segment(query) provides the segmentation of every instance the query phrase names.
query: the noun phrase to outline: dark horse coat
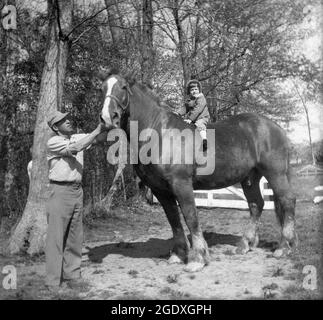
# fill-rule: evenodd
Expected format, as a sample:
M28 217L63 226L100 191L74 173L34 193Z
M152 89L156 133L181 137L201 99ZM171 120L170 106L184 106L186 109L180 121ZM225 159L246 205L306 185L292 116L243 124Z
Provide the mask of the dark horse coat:
M207 155L202 153L200 148L201 140L199 134L188 135L191 139L177 140L177 145L164 144L165 129L176 129L178 133L194 131L195 127L186 123L178 116L160 105L159 101L150 89L133 81L126 79L115 73L111 73L103 80L104 102L101 117L108 126L121 127L126 131L129 141L135 142L140 150L147 142L139 139L130 139L130 123L137 123L139 133L149 129L153 131L150 136L155 138L154 145L159 147L156 152L150 151L151 163L144 163L138 156L138 163L134 165L137 174L152 191L162 205L173 231L174 239L174 247L169 262L187 262L186 271L199 271L209 260L208 248L204 239L199 223L195 205L193 190L221 188L240 182L249 205L251 216L251 222L246 229L238 249L242 253L246 253L251 246L256 246L258 242L258 228L259 220L264 204L259 187L259 180L265 175L273 190L276 214L282 229L282 236L280 246L275 252L276 257L288 253L295 239L294 220L295 199L291 191L289 180L289 142L284 132L278 125L266 118L255 114L241 114L208 126L208 148ZM191 234L191 244L187 239L182 226L177 203L178 203ZM172 163L178 152L184 160L184 154L191 156L192 162ZM164 158L172 161L164 163Z

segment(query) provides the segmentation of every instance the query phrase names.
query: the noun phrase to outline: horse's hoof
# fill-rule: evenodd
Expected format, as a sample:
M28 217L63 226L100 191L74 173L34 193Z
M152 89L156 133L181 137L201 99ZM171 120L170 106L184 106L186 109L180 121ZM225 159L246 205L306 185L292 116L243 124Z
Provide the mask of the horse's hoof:
M244 239L242 239L238 244L237 248L235 252L236 254L243 255L250 251L250 248L248 244L248 241Z
M273 255L275 258L279 258L284 257L290 254L291 252L291 250L287 248L279 248L275 250Z
M249 247L238 247L235 252L236 254L240 255L244 255L250 251Z
M200 271L204 268L205 264L206 263L196 262L192 262L188 263L186 267L185 266L184 271L189 272L196 272Z
M171 254L170 258L168 259L168 263L171 264L181 264L183 262L180 257L175 254Z

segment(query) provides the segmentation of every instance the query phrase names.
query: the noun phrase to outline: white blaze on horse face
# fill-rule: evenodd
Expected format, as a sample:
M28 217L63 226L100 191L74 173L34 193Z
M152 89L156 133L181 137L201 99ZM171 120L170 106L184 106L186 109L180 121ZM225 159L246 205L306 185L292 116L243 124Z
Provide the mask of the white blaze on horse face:
M102 111L102 117L105 122L107 125L111 125L112 123L110 115L109 107L111 99L109 96L112 92L112 90L114 86L117 82L118 81L115 77L111 77L107 82L107 85L108 89L106 93L105 99Z

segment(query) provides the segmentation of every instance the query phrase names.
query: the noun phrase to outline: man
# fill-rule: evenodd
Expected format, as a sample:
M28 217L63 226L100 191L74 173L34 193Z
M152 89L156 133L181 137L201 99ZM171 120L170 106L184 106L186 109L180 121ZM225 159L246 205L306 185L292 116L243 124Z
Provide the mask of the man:
M81 264L83 233L82 217L83 201L83 192L81 183L82 179L83 163L83 150L88 148L94 143L106 140L105 124L100 123L96 129L89 134L76 134L69 117L69 113L62 113L57 111L49 118L48 125L56 133L48 140L47 147L47 157L49 168L49 179L52 187L52 191L47 204L47 211L48 225L46 247L46 283L49 288L55 290L66 281L76 284L81 277Z
M195 124L203 140L203 151L206 151L207 147L206 132L206 125L210 118L210 116L207 105L206 100L202 92L202 88L200 82L194 79L189 81L187 85L187 91L188 99L185 103L184 109L180 111L180 115L184 116L186 122Z

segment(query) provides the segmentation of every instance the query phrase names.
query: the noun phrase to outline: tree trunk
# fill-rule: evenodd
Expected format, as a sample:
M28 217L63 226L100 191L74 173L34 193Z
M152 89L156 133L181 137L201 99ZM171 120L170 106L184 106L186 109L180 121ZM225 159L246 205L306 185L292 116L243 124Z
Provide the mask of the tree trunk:
M312 139L311 132L310 121L308 111L308 109L305 101L298 89L297 85L293 82L294 87L302 103L306 116L307 125L308 131L309 141L311 153L312 160L312 164L315 165L316 165L316 162L314 154Z
M111 206L114 195L117 190L117 182L119 178L119 177L123 178L123 174L124 166L120 165L118 165L117 171L114 178L111 186L108 193L101 201L98 205L100 207L108 214L110 211Z
M143 0L142 12L143 16L142 40L141 48L142 62L141 66L142 76L142 82L152 87L152 81L154 61L153 38L153 23L152 0Z
M173 8L172 6L172 11L174 18L178 35L178 49L180 56L182 64L184 83L184 93L186 86L187 82L191 79L191 72L190 61L186 46L184 45L188 42L187 41L180 18L179 13L180 5L178 0L173 0L172 2Z
M312 140L311 131L309 116L307 107L304 103L304 107L306 115L308 131L309 139L310 148L311 152L312 162L313 165L317 165L316 164L314 153Z
M119 42L122 41L123 33L122 29L120 27L122 24L121 18L118 14L117 1L115 0L105 0L106 8L107 8L108 20L109 25L113 44L117 47Z
M42 252L44 250L47 226L46 219L46 204L49 193L48 174L48 169L46 155L46 144L50 136L50 130L47 124L47 117L56 110L61 108L67 58L70 44L68 40L63 37L71 27L73 6L73 0L59 0L61 1L48 0L49 24L49 35L45 59L45 64L42 75L40 92L33 144L33 164L31 174L31 179L26 207L20 221L12 234L9 245L9 249L11 253L16 253L25 247L30 255ZM60 7L56 7L56 1ZM57 18L59 12L59 20Z

